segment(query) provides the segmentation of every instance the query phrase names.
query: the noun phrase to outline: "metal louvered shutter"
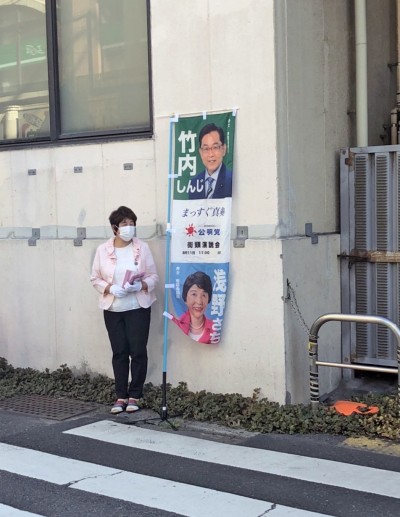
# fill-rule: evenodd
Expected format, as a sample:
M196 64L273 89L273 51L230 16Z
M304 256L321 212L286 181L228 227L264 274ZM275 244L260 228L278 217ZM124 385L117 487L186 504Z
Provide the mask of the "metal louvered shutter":
M399 268L400 255L392 252L399 252L400 204L400 183L398 179L400 168L400 146L385 146L342 150L341 169L341 252L343 257L341 270L342 302L342 311L357 314L379 315L390 319L399 326L400 291ZM394 335L385 326L369 324L355 324L355 330L343 334L343 352L352 362L385 366L397 366L396 353L397 342Z

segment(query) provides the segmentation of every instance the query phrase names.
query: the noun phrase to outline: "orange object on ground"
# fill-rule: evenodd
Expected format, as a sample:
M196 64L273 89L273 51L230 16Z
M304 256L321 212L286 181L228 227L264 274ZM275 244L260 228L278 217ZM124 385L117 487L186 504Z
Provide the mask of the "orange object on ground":
M352 401L336 401L333 405L337 412L347 416L351 415L355 413L362 414L375 414L379 412L379 408L376 406L367 406L366 404Z

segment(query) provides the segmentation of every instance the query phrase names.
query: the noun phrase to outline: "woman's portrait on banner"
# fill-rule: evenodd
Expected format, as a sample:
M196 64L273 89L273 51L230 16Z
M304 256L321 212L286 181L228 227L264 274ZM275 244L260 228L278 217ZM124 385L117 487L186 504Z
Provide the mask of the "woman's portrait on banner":
M187 306L187 310L179 318L173 317L173 320L183 332L194 340L201 343L207 344L211 344L211 336L213 329L213 321L207 318L205 314L207 308L212 298L212 283L210 277L205 273L201 271L197 271L188 276L183 284L182 295L182 299Z

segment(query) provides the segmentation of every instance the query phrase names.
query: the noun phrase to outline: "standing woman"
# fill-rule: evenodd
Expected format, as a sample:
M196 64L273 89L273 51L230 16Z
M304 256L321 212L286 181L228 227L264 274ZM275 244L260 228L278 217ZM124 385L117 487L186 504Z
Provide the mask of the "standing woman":
M105 325L107 329L113 354L112 361L115 383L116 401L111 409L111 413L117 414L123 411L132 412L139 410L139 400L143 395L143 387L146 379L148 358L147 347L151 314L151 305L156 299L154 291L159 279L153 257L147 244L136 238L136 215L129 207L121 206L110 214L109 219L114 236L97 248L91 274L91 283L100 294L99 307L103 310ZM131 275L138 275L140 278L130 282L124 280L128 269ZM131 378L128 386L130 368Z

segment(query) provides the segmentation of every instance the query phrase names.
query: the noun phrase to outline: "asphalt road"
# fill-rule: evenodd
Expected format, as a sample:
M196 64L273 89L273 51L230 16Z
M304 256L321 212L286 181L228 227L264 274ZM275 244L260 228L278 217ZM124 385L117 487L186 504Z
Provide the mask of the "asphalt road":
M59 421L0 410L0 516L42 515L55 517L98 516L150 516L187 515L191 517L238 516L308 517L320 515L343 517L400 517L400 445L378 444L364 440L360 443L326 435L266 435L228 430L215 425L173 421L179 429L173 430L167 421L141 421L156 415L145 411L130 415L111 416L107 408L99 407L83 415Z

